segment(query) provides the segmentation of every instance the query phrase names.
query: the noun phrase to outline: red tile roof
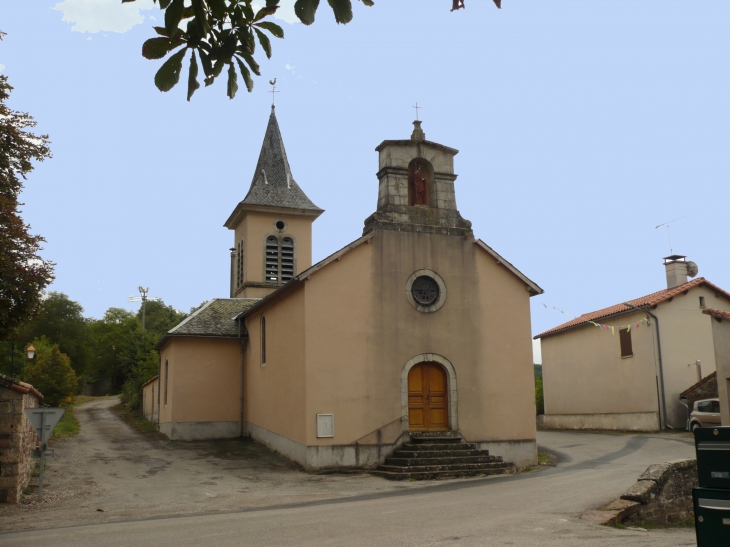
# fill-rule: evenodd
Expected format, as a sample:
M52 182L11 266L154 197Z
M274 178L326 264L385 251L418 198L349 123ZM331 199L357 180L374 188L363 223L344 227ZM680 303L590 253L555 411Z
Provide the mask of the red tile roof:
M705 286L714 291L720 296L724 297L730 301L730 294L722 289L703 278L698 278L671 289L666 289L632 300L626 301L631 305L637 307L642 307L647 306L654 307L661 303L668 301L675 297L684 293L689 290L699 286ZM594 321L607 318L630 311L632 308L623 303L582 315L579 317L536 335L534 339L542 338L559 333L563 331L589 323L589 321Z
M730 312L715 309L711 308L707 308L702 311L703 315L704 314L710 315L720 320L725 319L730 320Z
M716 378L716 371L715 371L694 384L679 394L679 399L683 399L687 397L691 392L710 381Z

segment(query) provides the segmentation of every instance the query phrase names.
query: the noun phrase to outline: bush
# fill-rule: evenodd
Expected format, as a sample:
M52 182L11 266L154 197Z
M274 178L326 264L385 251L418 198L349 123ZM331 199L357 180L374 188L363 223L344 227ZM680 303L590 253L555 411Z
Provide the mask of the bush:
M78 384L76 376L68 356L61 352L57 344L50 344L45 337L33 340L33 345L36 349L35 359L27 364L24 371L24 380L32 385L44 396L43 403L53 406L59 406L63 400L71 397L75 394Z
M141 408L142 396L142 385L155 376L158 372L158 363L159 359L156 351L147 351L143 358L138 360L136 364L131 367L130 373L122 389L122 401L125 408L131 411L138 410Z
M535 378L535 391L536 411L537 415L544 414L544 406L543 383L543 378Z

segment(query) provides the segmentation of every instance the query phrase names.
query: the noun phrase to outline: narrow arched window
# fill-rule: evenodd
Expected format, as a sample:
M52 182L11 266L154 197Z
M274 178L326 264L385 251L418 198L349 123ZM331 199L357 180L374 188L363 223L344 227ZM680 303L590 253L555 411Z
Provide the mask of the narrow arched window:
M261 321L261 366L266 366L266 318L262 314Z
M274 235L267 237L265 249L265 281L268 283L279 283L280 278L279 269L279 262L280 250L278 238Z
M169 366L168 359L166 359L165 362L165 374L164 395L164 403L166 407L168 403L168 392Z
M237 287L243 286L244 278L244 241L245 240L241 239L238 244L237 253Z

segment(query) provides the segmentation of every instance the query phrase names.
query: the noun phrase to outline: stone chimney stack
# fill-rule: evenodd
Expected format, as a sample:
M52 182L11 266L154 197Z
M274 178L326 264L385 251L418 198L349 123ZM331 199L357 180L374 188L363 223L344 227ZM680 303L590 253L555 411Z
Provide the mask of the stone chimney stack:
M688 282L689 268L688 269L689 263L685 260L687 256L677 255L671 255L663 259L666 272L667 285L667 289L670 289Z

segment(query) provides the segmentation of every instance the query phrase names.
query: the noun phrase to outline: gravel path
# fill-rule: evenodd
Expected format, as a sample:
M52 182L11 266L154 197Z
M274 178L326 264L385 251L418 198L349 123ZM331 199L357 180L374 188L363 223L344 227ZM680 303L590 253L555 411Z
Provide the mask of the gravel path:
M81 426L80 434L55 443L55 458L47 460L43 502L39 503L34 495L27 498L18 506L0 504L0 530L10 530L105 522L168 515L193 514L287 504L415 488L423 484L410 482L390 482L364 473L316 475L303 472L299 466L251 439L197 442L170 442L160 435L140 434L118 418L111 408L119 402L118 398L104 398L76 407L75 412Z

